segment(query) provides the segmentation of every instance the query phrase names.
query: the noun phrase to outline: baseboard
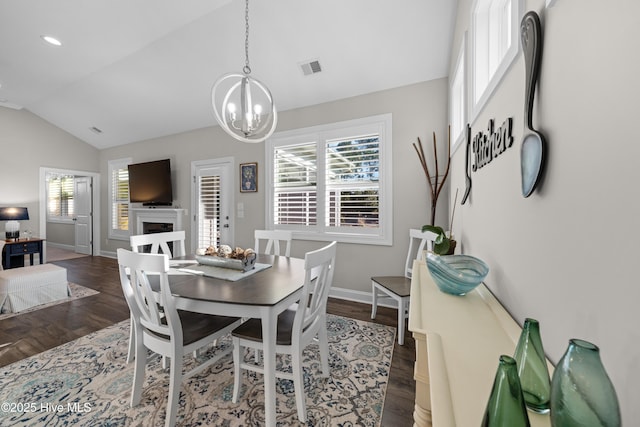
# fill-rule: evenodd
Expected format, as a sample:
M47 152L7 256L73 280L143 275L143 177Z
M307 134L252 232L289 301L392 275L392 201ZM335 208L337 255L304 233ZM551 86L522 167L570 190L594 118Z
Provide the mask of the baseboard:
M100 256L106 257L109 258L117 259L117 253L112 251L100 251Z
M371 292L359 291L346 288L337 287L333 286L329 292L329 296L338 299L352 301L356 302L370 305L372 301L372 296ZM378 297L378 306L394 308L397 308L397 305L394 300L390 299L389 298L389 302L385 301L382 297Z
M52 242L46 241L46 246L48 247L52 247L70 251L75 252L75 246L66 244Z

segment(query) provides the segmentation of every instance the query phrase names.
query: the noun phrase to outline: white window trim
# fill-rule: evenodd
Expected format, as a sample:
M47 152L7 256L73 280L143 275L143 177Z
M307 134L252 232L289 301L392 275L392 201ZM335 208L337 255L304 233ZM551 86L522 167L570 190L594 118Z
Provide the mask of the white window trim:
M466 59L467 37L466 31L463 36L454 68L452 74L453 78L450 83L449 92L449 123L453 123L454 109L455 106L454 97L458 92L454 93L455 89L455 85L458 79L460 80L462 100L460 106L461 122L461 126L457 133L452 133L452 140L451 155L452 157L457 149L465 139L465 131L467 120L468 100L467 91L467 74Z
M129 230L126 231L113 229L112 225L113 223L113 171L127 166L133 162L132 158L123 158L108 161L108 239L123 240L129 240L131 233L131 223L129 223ZM129 215L129 219L131 219L131 215Z
M472 122L476 119L501 82L510 67L520 52L520 20L522 19L524 7L524 0L507 0L511 2L511 43L500 64L489 81L484 91L477 101L475 100L476 70L476 51L475 28L474 15L479 3L488 1L486 0L474 0L471 10L471 60L470 81L468 93L471 108L470 117Z
M274 229L273 215L274 211L274 190L273 186L274 176L273 153L276 147L283 145L290 145L302 140L311 141L322 141L356 134L375 133L380 135L379 151L380 155L379 218L379 226L376 234L357 233L358 229L350 229L350 232L328 231L328 227L320 223L312 227L278 226L278 228L293 230L294 239L321 241L336 241L348 243L379 245L391 245L393 237L392 152L392 113L375 116L275 133L265 144L265 174L266 202L265 223L267 229ZM318 181L324 178L319 174Z

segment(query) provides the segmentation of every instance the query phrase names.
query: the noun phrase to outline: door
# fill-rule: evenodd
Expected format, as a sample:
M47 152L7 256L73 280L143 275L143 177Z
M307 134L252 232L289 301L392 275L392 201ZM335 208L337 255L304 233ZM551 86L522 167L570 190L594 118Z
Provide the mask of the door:
M228 159L192 162L193 177L192 198L193 203L192 208L193 218L192 235L192 250L225 244L234 247L233 218L231 211L233 204L233 178L232 169L233 161Z
M92 177L76 177L74 191L74 205L75 215L73 219L74 223L75 241L75 252L83 254L92 255Z

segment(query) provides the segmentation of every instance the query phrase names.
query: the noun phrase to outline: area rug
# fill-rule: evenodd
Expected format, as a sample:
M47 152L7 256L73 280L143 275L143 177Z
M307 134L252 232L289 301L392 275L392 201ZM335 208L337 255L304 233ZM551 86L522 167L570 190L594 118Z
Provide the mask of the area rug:
M32 307L28 309L15 313L0 313L0 320L7 319L19 315L35 311L44 308L63 303L78 299L97 294L99 293L98 291L79 285L75 283L69 282L69 287L71 295L69 297L59 300L47 303Z
M125 363L130 325L127 320L40 354L1 368L0 383L0 426L60 426L64 425L101 426L164 426L168 387L168 372L162 369L160 359L156 354L148 361L141 404L131 409L129 404L134 365ZM395 337L395 328L347 318L329 315L328 320L331 376L321 379L316 345L309 346L304 353L304 382L309 426L380 426ZM187 380L181 388L177 425L188 426L264 426L264 392L262 374L244 372L240 398L236 405L231 402L233 387L233 360L230 354L202 373ZM306 425L298 422L293 384L290 380L277 380L277 425ZM218 344L223 348L232 345L227 336ZM190 355L185 358L186 368L195 362ZM290 363L284 356L276 362L285 366Z

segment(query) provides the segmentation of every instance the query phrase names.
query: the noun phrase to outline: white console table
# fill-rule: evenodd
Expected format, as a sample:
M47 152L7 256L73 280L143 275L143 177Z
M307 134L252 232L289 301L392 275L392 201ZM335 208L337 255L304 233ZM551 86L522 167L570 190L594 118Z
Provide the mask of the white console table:
M481 423L498 366L499 356L503 354L512 356L522 330L483 284L465 296L453 296L441 292L433 281L424 261L415 261L413 269L409 323L409 329L415 338L416 358L414 377L416 381L416 398L414 414L414 426L455 427L477 427ZM531 426L550 426L549 416L528 412ZM553 373L553 367L548 361L549 372Z

